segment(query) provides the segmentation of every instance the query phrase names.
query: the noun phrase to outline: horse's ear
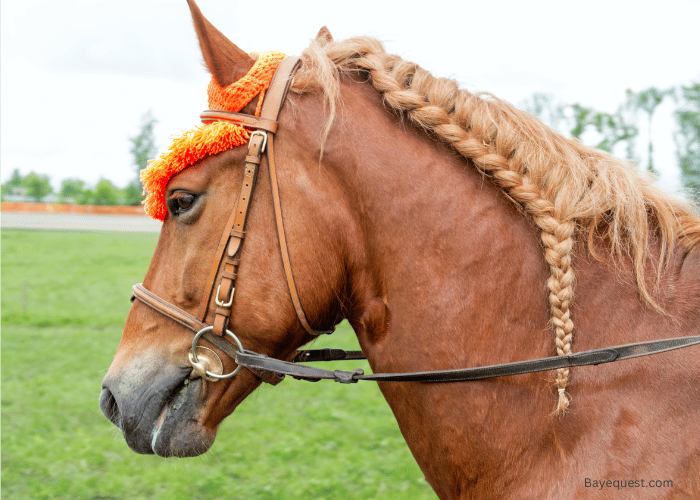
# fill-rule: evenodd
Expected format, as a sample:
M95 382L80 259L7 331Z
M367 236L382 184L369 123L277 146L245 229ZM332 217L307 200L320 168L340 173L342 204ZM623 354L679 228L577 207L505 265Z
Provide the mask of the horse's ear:
M316 40L322 46L328 43L334 41L331 33L327 27L323 26L319 31L316 36Z
M205 63L210 72L220 87L224 88L243 77L252 67L255 60L229 40L204 17L194 0L187 0L192 15L193 21Z

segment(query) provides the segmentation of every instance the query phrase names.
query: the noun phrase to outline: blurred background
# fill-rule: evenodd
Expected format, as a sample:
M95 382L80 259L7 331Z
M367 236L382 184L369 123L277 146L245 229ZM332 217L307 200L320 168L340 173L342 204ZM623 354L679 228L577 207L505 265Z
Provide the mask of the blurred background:
M673 191L685 185L697 188L700 147L698 116L700 109L700 60L697 56L697 21L700 17L700 0L670 0L663 3L595 0L584 2L534 1L386 2L356 0L350 5L317 0L302 2L266 2L264 7L241 1L200 0L201 10L217 27L244 50L279 50L298 55L322 25L327 25L337 40L357 35L373 35L385 41L388 50L420 64L438 76L453 77L471 91L486 91L536 113L557 130L635 161L639 168L655 170L662 187ZM152 147L141 152L156 154L166 149L172 136L199 124L198 114L206 107L206 87L209 77L203 66L186 1L159 0L87 1L8 0L2 2L1 145L3 198L18 193L17 186L31 172L47 178L25 180L24 185L45 184L32 192L57 200L66 181L63 197L86 203L130 203L138 187L109 196L110 188L124 189L136 180L134 141L145 131ZM101 195L93 193L102 180Z

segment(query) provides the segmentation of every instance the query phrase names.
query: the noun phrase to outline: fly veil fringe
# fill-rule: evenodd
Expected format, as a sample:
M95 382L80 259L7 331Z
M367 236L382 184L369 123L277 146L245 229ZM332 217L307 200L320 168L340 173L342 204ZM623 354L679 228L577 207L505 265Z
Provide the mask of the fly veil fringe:
M250 137L250 132L241 125L229 122L216 121L183 133L180 137L175 137L167 152L161 154L158 159L149 161L149 166L139 173L147 196L143 202L146 213L157 220L163 221L167 213L164 194L166 185L172 176L191 166L208 155L213 155L246 143ZM264 93L269 86L275 71L286 55L278 51L259 52L258 58L248 73L237 81L223 88L212 78L208 87L208 103L211 110L238 112L260 94L256 115L259 115Z

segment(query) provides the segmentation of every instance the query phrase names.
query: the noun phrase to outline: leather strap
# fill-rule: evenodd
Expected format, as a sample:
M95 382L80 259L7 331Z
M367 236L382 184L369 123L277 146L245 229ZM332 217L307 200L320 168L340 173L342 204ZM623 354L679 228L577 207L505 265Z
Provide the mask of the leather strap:
M141 283L133 285L132 289L133 295L132 300L137 299L157 311L196 333L207 326L196 318L185 311L171 304L145 288ZM228 341L221 337L213 335L209 332L205 332L201 337L218 348L229 356L234 358L237 350L235 346Z
M261 117L227 111L212 110L208 110L201 113L200 118L203 123L208 124L217 121L229 121L243 126L248 128L252 128L272 133L276 133L278 126L278 122Z
M595 365L661 353L700 344L700 336L683 337L636 343L613 347L586 351L566 356L560 356L474 368L402 373L383 373L367 375L360 369L349 371L338 370L332 371L296 364L300 362L366 359L361 351L347 351L327 348L318 350L298 351L292 362L283 361L250 351L240 351L224 338L205 332L202 337L257 375L266 382L275 385L287 375L303 380L312 381L328 379L343 383L355 383L360 380L379 381L447 382L470 381L581 366ZM140 284L135 284L132 289L135 298L191 330L197 332L206 326L190 314L155 295Z
M132 303L135 298L159 312L196 333L207 326L197 318L161 298L144 287L141 282L132 286L132 294L133 292Z
M202 113L202 120L206 123L219 119L233 121L243 125L264 130L253 132L250 139L245 164L245 171L241 189L226 224L217 248L204 289L197 316L200 321L204 322L211 303L211 295L216 293L215 301L216 307L213 323L215 334L224 336L230 319L233 296L235 292L235 281L240 260L238 256L245 236L245 225L258 170L267 142L277 128L277 119L291 79L291 72L300 61L295 57L287 57L279 65L268 88L259 117L223 111L210 110ZM221 276L218 288L215 283L220 272Z
M300 58L293 56L288 56L281 61L274 74L269 87L266 91L260 114L261 118L276 122L283 103L292 80L292 76L300 63Z
M246 158L244 178L241 189L222 233L204 289L197 318L204 323L210 303L212 294L218 291L216 300L224 304L228 302L233 293L233 288L237 272L237 262L234 258L236 251L231 254L230 250L239 250L245 235L244 229L251 197L265 140L264 136L257 134L251 137L248 147L248 154ZM217 289L215 283L223 261L229 253L228 269L223 269L229 279ZM219 334L226 329L218 330Z
M316 331L309 325L302 306L296 286L292 270L284 228L275 162L273 141L270 140L268 146L268 165L275 217L277 231L280 245L280 249L287 283L291 298L299 320L304 328L310 335L315 336L333 333L334 329L327 331Z
M360 380L395 382L399 381L428 382L447 382L470 381L566 368L601 364L655 354L700 344L700 336L692 336L629 344L615 347L592 350L566 356L558 356L533 360L472 368L419 372L395 373L383 373L367 375L360 369L349 371L338 370L332 371L282 361L246 351L236 353L236 362L242 366L291 376L298 379L313 381L328 379L343 383L355 383Z
M274 152L274 141L271 135L268 141L268 164L275 216L275 220L280 244L280 248L287 284L294 307L299 320L306 332L313 336L333 333L334 329L326 331L317 331L310 326L303 309L293 275L284 228ZM300 62L298 58L288 57L281 62L275 75L286 75L287 79L284 86L280 85L275 86L271 85L267 92L260 116L265 116L267 106L276 111L275 118L276 119L291 82L291 76Z
M293 363L304 362L333 361L348 360L364 360L366 358L362 351L347 351L335 348L321 348L323 349L305 350L299 350L293 359Z
M245 229L252 195L254 188L266 138L264 134L256 132L250 138L245 164L244 176L239 194L229 221L233 222L231 227L227 226L224 232L228 236L225 249L222 255L222 266L219 285L216 291L215 301L216 307L213 325L215 334L223 336L228 326L235 289L235 282L240 261L239 255L245 235Z

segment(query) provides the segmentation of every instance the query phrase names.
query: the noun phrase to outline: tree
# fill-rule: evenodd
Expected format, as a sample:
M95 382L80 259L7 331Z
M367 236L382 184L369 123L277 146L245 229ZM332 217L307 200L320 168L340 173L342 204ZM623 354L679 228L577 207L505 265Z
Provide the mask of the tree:
M677 155L681 172L682 183L696 203L700 204L700 83L693 83L688 86L681 86L676 98L680 103L680 108L674 113L679 127L674 137L677 149Z
M633 117L628 116L623 105L614 113L599 112L592 108L583 106L579 104L567 105L555 104L549 94L536 93L522 104L524 108L558 131L569 134L597 148L612 153L617 144L622 143L626 144L626 154L629 159L634 159L634 141L638 134L638 129L633 123Z
M68 200L77 201L83 193L85 189L85 184L82 180L75 178L67 178L62 181L61 189L59 193L60 198L64 202Z
M595 129L602 137L599 143L594 146L597 148L612 153L615 146L621 142L627 142L627 156L631 159L634 140L638 134L638 130L635 125L627 123L621 109L619 109L616 113L612 114L601 112L594 112L590 119L592 124Z
M88 187L83 190L74 202L75 204L82 205L90 205L94 203L95 193Z
M31 172L22 181L22 186L27 189L27 196L33 198L35 202L39 202L47 195L53 192L48 175L41 175Z
M661 90L651 87L647 89L636 93L629 89L627 91L627 102L637 110L642 110L647 113L648 133L648 159L647 170L651 172L656 173L653 163L652 123L653 116L657 108L662 102L665 97L673 93L672 89Z
M571 129L570 132L572 136L577 138L580 140L585 131L591 123L591 117L594 112L592 108L582 106L576 103L570 106L573 112L574 125Z
M1 197L4 202L6 196L14 194L16 190L22 186L23 177L20 175L19 169L15 169L12 174L11 178L7 181L1 186Z
M93 203L96 205L115 205L118 203L119 193L119 189L112 184L109 180L102 178L97 184L94 190L93 197Z
M555 103L552 95L541 93L534 93L531 97L523 102L522 107L527 111L537 117L555 130L562 132L566 127L567 118L565 113L566 106Z
M17 188L21 187L23 182L23 178L20 173L19 169L14 169L14 170L9 181L6 182L6 185L10 188Z
M150 111L143 115L141 128L140 132L137 136L130 138L132 145L130 151L133 157L133 162L136 169L136 179L129 184L126 188L126 204L135 205L139 204L142 198L142 185L140 181L140 171L148 166L148 160L156 157L157 149L155 144L154 127L157 122Z
M125 204L130 205L139 205L141 201L142 197L143 189L140 180L133 180L124 188L125 198Z

